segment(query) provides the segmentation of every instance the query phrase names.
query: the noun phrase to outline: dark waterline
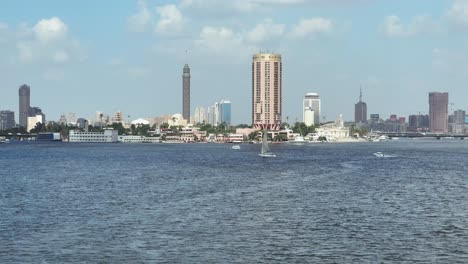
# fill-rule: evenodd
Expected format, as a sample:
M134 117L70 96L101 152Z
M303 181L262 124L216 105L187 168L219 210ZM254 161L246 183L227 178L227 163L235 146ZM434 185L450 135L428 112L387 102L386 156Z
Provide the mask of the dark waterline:
M240 150L231 150L231 144L79 144L26 142L0 145L0 263L282 263L468 263L468 141L452 140L401 140L381 143L288 145L284 144L270 146L278 158L264 159L257 156L260 145L242 145ZM372 154L379 150L394 158L377 158Z

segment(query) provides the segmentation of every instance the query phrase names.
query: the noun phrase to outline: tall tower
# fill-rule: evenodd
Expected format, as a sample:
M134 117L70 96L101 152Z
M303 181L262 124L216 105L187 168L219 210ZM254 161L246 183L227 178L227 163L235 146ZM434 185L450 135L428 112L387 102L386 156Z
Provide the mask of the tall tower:
M231 126L231 102L228 100L221 100L219 103L219 112L220 124L224 122L227 126Z
M362 89L361 87L360 92L359 102L355 104L355 123L358 123L363 122L363 123L367 122L367 105L366 103L362 101Z
M26 128L28 124L28 118L30 114L30 87L25 84L19 87L19 125L22 127Z
M189 123L190 123L190 69L187 63L184 65L182 78L183 84L183 109L182 114L184 119Z
M429 95L429 124L431 132L436 133L448 133L448 93L431 92Z
M252 124L254 128L261 129L279 130L281 125L282 105L282 59L280 54L266 53L253 54L252 63Z
M316 125L320 124L321 102L319 95L320 94L314 93L307 93L304 98L303 103L303 121L307 126Z

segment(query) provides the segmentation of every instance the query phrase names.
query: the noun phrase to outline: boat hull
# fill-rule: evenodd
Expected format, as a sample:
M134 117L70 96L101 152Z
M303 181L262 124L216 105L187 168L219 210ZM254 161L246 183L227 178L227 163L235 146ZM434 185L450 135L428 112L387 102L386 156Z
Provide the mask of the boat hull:
M265 157L263 158L272 157L276 157L276 155L271 153L267 153L261 154L262 153L258 154L260 157Z

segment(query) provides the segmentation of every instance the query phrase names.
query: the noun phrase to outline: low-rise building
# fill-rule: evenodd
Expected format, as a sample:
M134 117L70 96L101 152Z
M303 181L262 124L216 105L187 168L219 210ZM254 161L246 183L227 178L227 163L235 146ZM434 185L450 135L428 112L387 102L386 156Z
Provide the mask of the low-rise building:
M344 122L342 117L341 114L339 120L333 123L331 123L325 124L316 129L316 135L319 137L324 137L329 141L339 140L347 138L351 137L350 136L350 129L344 126Z
M230 133L232 134L228 134L228 142L237 143L242 143L244 139L244 135L242 134L236 134Z

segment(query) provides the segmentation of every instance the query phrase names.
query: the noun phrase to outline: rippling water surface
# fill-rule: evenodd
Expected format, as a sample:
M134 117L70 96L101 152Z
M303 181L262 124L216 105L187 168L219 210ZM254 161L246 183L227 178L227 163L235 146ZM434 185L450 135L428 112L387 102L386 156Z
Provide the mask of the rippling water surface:
M112 144L16 143L0 145L0 263L250 263L468 263L468 141L450 140L401 140L381 143L288 145L284 144L271 146L278 158L264 159L257 156L260 145L242 145L240 150L231 150L230 144L148 144L138 145ZM377 158L372 154L379 151L392 155L392 158Z

